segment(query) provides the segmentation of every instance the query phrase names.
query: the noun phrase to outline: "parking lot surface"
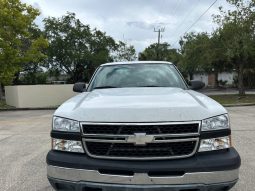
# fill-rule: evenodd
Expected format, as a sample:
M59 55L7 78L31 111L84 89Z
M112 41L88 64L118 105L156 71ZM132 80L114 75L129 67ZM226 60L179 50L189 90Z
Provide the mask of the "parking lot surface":
M53 111L43 110L41 111L16 111L0 112L0 191L46 191L44 190L51 191L52 190L47 180L46 173L46 164L45 160L47 152L50 148L50 141L51 119ZM252 191L255 187L255 182L254 180L255 174L255 109L254 105L249 107L234 107L228 108L231 118L233 141L234 145L241 155L242 161L242 166L240 172L240 179L237 185L230 191Z

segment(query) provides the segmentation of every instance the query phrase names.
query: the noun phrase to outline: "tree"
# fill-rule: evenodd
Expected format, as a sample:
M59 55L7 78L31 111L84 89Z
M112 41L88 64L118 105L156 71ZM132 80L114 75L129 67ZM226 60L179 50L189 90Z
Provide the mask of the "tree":
M207 50L209 50L209 45L210 39L207 33L197 33L199 34L192 33L188 33L181 39L180 43L181 47L180 52L182 56L179 62L179 67L182 72L187 75L188 74L191 80L193 77L194 73L199 72L203 72L209 68L211 67L209 61L209 54Z
M166 43L159 44L159 45L156 43L152 44L146 48L145 49L144 51L139 54L139 60L156 60L174 62L172 63L177 64L178 61L180 57L180 55L177 51L176 49L171 48L170 44ZM157 56L157 52L158 50L158 54Z
M184 36L180 42L181 46L181 50L182 58L180 62L180 69L185 73L189 75L192 80L194 73L199 72L214 73L215 77L215 86L218 87L218 75L220 72L227 71L233 69L225 54L223 47L223 40L220 34L218 29L210 35L206 33L199 33L197 34L193 33L189 33Z
M114 61L133 61L137 59L136 52L134 46L131 45L129 46L125 43L121 41L119 41L117 45L117 49L114 51L112 56Z
M220 14L215 16L214 17L215 21L219 24L219 34L222 40L222 46L221 51L224 52L228 60L232 63L233 67L237 70L238 74L238 87L240 96L245 96L244 77L244 72L246 68L251 67L249 61L254 60L255 52L255 42L254 38L255 24L254 1L250 0L246 1L240 0L227 0L227 2L231 4L236 9L229 11L224 11L220 6ZM252 67L254 68L254 63Z
M26 60L22 63L19 71L15 73L15 77L12 83L16 85L21 84L36 84L40 83L40 85L43 81L47 82L44 80L40 80L43 78L40 76L46 76L44 71L42 68L44 64L45 59L47 58L46 53L48 45L48 41L43 37L43 33L38 27L34 26L31 26L33 27L28 29L28 30L31 34L29 38L24 38L22 39L22 43L24 44L23 48L23 52L29 49L29 47L34 46L33 50L41 50L36 52L31 51L29 54L30 55L30 59ZM27 79L23 82L20 78L20 73L22 73L23 77L23 79ZM36 40L38 42L34 43L32 43Z
M73 83L79 81L88 81L96 69L99 65L113 60L110 54L113 51L117 50L118 46L114 40L114 39L108 36L103 32L99 30L95 29L91 30L89 25L84 25L80 20L76 18L74 13L68 13L60 18L50 17L44 20L45 26L45 34L49 40L48 59L48 68L51 70L57 70L69 75L69 82Z
M204 70L207 72L213 72L215 76L215 86L217 87L219 86L218 75L221 72L232 71L233 68L226 56L225 52L223 49L224 45L222 44L224 43L222 38L220 34L219 35L219 30L215 30L211 35L207 49L203 50L206 52L208 60L208 65L204 67Z
M15 73L19 71L23 64L32 61L36 61L45 55L41 53L41 48L47 45L47 41L42 37L40 37L32 40L30 44L28 45L24 43L23 39L29 39L31 36L31 32L27 29L35 27L34 22L35 18L39 15L39 11L31 6L20 2L19 0L0 0L0 57L0 99L2 96L2 85L10 84L14 77Z

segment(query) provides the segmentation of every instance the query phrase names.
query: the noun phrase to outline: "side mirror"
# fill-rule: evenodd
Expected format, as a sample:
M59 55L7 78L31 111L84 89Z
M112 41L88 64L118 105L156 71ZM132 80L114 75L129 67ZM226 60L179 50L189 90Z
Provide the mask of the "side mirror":
M206 84L201 81L193 80L191 80L190 83L190 88L193 90L198 90L202 89L205 85Z
M80 93L86 91L86 84L82 82L78 82L74 84L73 89L74 92L79 92Z

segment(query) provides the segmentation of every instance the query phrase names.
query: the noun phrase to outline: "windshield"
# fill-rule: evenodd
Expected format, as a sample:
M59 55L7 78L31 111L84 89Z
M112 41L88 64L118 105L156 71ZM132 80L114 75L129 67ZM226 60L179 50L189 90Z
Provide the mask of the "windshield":
M178 72L174 66L169 64L161 64L157 63L153 64L124 64L103 66L99 68L94 78L89 87L88 92L94 89L113 88L138 87L175 87L179 88L186 89L186 85Z

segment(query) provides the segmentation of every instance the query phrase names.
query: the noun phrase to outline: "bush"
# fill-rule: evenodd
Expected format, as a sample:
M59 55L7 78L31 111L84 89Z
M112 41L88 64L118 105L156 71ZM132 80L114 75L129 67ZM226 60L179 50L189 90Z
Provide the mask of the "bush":
M219 85L224 87L227 83L227 81L226 80L222 81L224 80L218 80Z
M30 73L24 74L24 76L20 78L20 84L27 85L43 84L47 84L47 82L48 74L43 72L38 72L34 73Z

